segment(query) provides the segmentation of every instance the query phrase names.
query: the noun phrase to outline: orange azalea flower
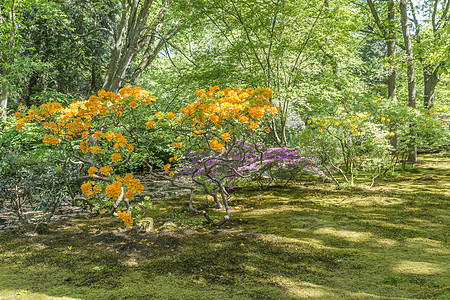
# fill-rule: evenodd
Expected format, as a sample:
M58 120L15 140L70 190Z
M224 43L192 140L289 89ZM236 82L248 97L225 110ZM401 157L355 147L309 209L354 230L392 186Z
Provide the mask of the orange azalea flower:
M222 140L226 141L224 142L229 142L231 138L230 134L227 132L222 135Z
M169 163L165 165L164 168L165 171L168 172L171 166Z
M115 134L111 132L107 132L105 135L105 138L109 141L111 141L113 139L114 135Z
M102 187L98 185L97 185L93 187L94 192L96 193L100 193L102 191Z
M127 191L124 195L124 197L128 199L129 200L133 200L134 198L134 193L130 191Z
M148 128L150 128L154 126L155 126L155 122L151 120L149 120L149 121L145 123Z
M89 150L91 152L94 154L100 153L99 152L103 149L99 146L91 146Z
M268 127L266 127L265 131L266 133L270 133L270 128Z
M22 117L22 114L20 112L16 112L15 115L16 119L18 119Z
M248 127L250 129L257 130L255 129L259 127L259 124L256 122L254 122L252 121Z
M210 118L211 122L215 123L219 122L219 117L216 115L212 115Z
M99 172L106 176L109 174L112 169L108 164L107 166L101 167L99 170Z
M113 155L112 153L111 159L113 162L117 162L121 160L121 155L118 153L114 153Z
M252 118L255 119L260 119L264 117L264 108L262 107L250 107L249 109L249 113Z
M174 175L173 171L172 173L171 171L169 174L170 177L173 177Z
M243 123L247 123L248 121L248 117L244 116L241 116L239 119L239 121Z
M122 185L121 183L116 181L112 184L107 186L106 189L106 195L111 198L113 199L117 199L122 193Z
M125 219L124 221L124 225L129 227L133 226L133 220L131 219Z
M128 150L130 153L134 151L134 146L131 144L126 145L128 146Z
M88 145L86 141L81 141L80 144L81 151L84 153L86 153L90 150L89 149Z
M130 107L135 108L139 105L134 101L131 101L129 104Z
M94 133L94 137L97 139L101 138L101 136L102 138L104 134L102 133L104 132L99 131L97 131Z
M90 167L92 168L89 168L88 172L89 176L91 176L95 173L98 172L98 168L94 167Z

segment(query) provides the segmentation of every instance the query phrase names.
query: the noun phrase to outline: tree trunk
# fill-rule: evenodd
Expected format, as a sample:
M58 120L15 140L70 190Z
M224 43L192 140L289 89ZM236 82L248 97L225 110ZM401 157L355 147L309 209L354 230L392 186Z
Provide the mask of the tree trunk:
M387 55L389 62L388 88L388 97L392 99L395 103L397 101L396 94L397 90L396 85L396 71L394 59L396 43L395 28L395 9L394 0L391 0L388 5L388 13L386 31L387 40L386 38L387 48Z
M130 1L122 0L122 13L121 20L118 26L114 47L112 51L108 69L104 80L103 89L114 92L116 92L128 82L134 82L141 74L148 65L155 59L165 42L172 38L175 34L179 32L181 25L185 22L184 18L170 23L172 27L165 33L161 33L164 27L165 18L171 2L166 0L162 1L162 5L158 10L154 9L150 9L154 0L140 0ZM143 52L142 58L133 74L129 74L133 63L141 52ZM153 20L148 24L149 17ZM153 12L155 12L154 16L149 15Z
M10 27L9 31L9 40L6 44L7 48L9 47L11 52L15 45L15 32L16 34L15 11L16 5L15 1L11 1L10 5L10 9L3 13L0 6L0 24L5 25ZM6 120L7 115L6 113L9 95L8 84L4 82L1 87L0 104L0 119ZM0 52L1 56L0 57L1 62L10 64L14 64L14 53L4 53ZM2 72L2 77L9 75L9 71L5 70L1 70ZM3 17L6 16L6 19Z
M439 68L433 68L433 66L426 66L424 69L423 73L424 79L424 108L428 109L432 109L434 106L435 88L440 80L440 76L438 73Z
M413 108L416 108L416 98L415 77L413 56L410 33L407 22L408 22L407 9L406 10L407 0L401 0L399 5L401 17L401 23L402 31L405 47L407 67L408 83L408 105ZM408 163L417 163L417 148L414 142L408 145Z
M397 91L396 86L396 69L394 63L394 58L396 45L395 10L395 5L394 0L389 0L388 7L388 14L386 20L382 22L372 0L366 0L369 7L374 20L387 46L387 56L389 64L388 71L388 97L394 101L397 101L396 94Z
M9 92L5 83L4 85L3 83L1 91L0 106L0 117L2 120L6 120L6 112L8 100Z

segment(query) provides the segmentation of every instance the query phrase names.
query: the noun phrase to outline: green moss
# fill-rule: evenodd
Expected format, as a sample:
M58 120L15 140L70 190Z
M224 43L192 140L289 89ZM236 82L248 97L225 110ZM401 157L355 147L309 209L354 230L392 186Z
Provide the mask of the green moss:
M448 238L449 214L448 210L450 157L446 156L426 156L419 159L428 163L407 171L397 170L400 176L384 178L380 185L370 189L352 189L334 190L324 184L310 188L302 186L276 187L263 191L248 188L236 190L232 201L232 219L220 229L208 226L200 216L194 215L186 209L186 197L176 197L155 201L139 210L140 216L154 218L156 230L168 221L175 222L180 229L175 231L156 231L150 234L138 234L133 230L125 230L121 221L113 217L93 217L57 222L41 227L24 227L0 234L0 299L300 299L307 298L330 299L367 299L404 297L414 299L445 299L450 297L449 242ZM207 208L208 204L203 197L197 197L196 204ZM212 216L220 217L224 212L213 210ZM427 175L436 180L419 180Z

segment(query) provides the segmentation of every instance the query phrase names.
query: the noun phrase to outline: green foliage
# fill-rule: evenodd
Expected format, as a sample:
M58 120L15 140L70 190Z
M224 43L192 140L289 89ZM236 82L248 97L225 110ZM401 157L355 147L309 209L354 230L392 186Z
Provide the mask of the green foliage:
M47 161L34 162L23 152L18 151L12 148L1 148L0 153L2 159L0 163L0 205L14 211L17 215L20 221L26 223L29 218L37 218L35 213L31 215L27 212L39 210L40 218L44 221L49 221L57 208L64 199L69 195L65 180L66 180L69 186L74 187L76 183L75 168L69 165L63 170L61 165L53 164ZM66 179L62 177L62 172L64 172Z
M9 118L5 121L0 123L0 128L2 128L0 132L0 151L6 152L9 149L14 149L15 152L21 156L26 157L29 163L40 162L56 155L56 152L52 149L42 144L42 139L43 129L35 124L31 124L22 130L16 129L17 121L13 118Z
M411 108L399 103L377 97L341 99L341 105L333 110L329 108L325 113L314 115L307 120L305 127L297 138L299 143L318 149L323 164L329 168L330 175L337 170L346 182L353 186L355 177L368 175L372 182L370 186L374 184L375 179L389 170L399 161L405 164L414 144L421 149L434 149L444 146L450 138L446 123L436 118L433 110L425 111ZM337 178L333 176L334 181L339 182Z

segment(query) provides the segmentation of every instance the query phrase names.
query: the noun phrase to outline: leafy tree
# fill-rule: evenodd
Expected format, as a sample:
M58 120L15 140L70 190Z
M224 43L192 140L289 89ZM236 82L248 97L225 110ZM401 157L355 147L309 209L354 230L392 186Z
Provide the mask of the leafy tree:
M185 14L196 12L189 2L179 1L170 1L164 0L159 4L152 0L132 1L121 0L121 16L114 33L114 44L109 61L107 70L104 81L103 88L110 91L116 91L128 81L133 82L141 75L143 71L156 57L162 48L165 42L170 40L182 29L182 25L186 22ZM130 75L132 63L139 58L139 62Z

